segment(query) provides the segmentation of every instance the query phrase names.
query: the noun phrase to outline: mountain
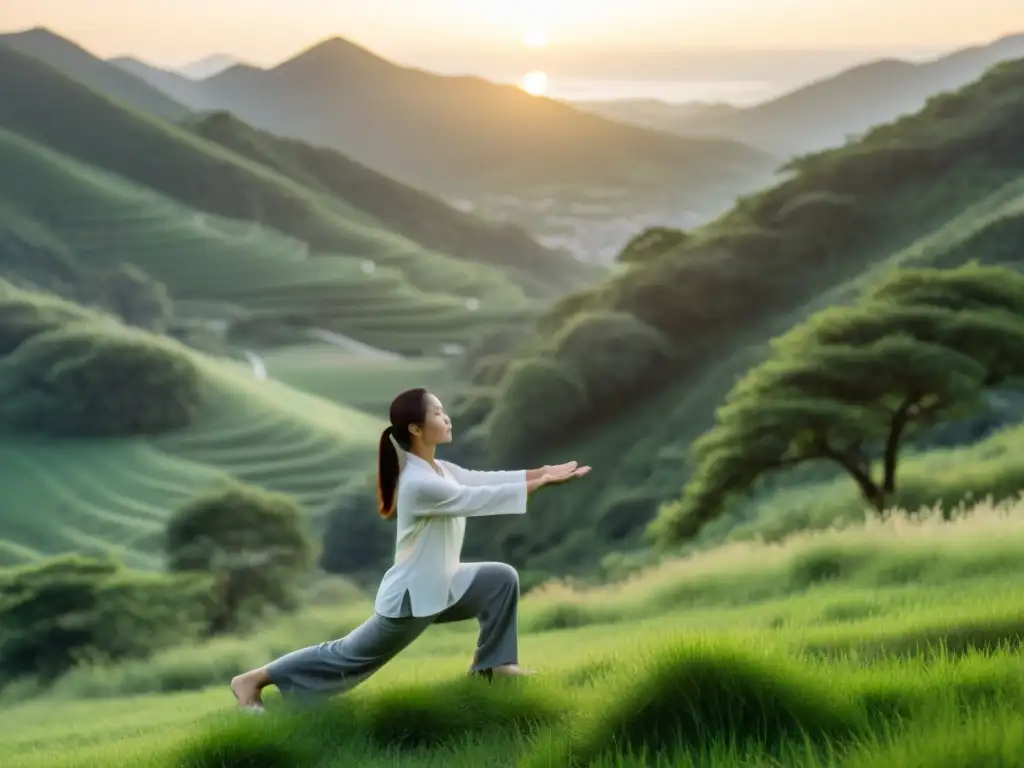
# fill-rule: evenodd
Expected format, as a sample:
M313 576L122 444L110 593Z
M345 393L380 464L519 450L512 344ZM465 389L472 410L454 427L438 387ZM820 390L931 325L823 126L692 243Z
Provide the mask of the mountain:
M994 64L1024 56L1024 33L1002 38L987 45L967 48L927 62L915 63L894 59L880 60L849 69L837 75L811 84L766 103L732 112L682 113L671 128L667 120L660 126L683 136L712 136L730 138L782 155L790 156L840 145L849 137L859 135L874 126L921 109L929 99L940 93L957 89L975 80Z
M180 103L190 103L194 100L197 87L196 82L181 75L152 65L133 57L119 57L108 60L108 63L145 82ZM74 74L56 64L53 60L40 56L36 56L73 77ZM96 87L95 90L110 96L115 95Z
M218 74L231 67L243 63L236 57L225 54L213 54L177 68L176 73L193 80L202 80Z
M97 91L149 113L172 120L183 119L191 110L165 92L119 67L99 59L72 42L42 28L34 28L23 32L0 34L0 44L45 61L64 72L73 73L76 80Z
M496 302L492 309L524 307L523 289L536 298L552 296L592 277L594 271L565 254L544 250L522 233L491 225L452 209L413 190L402 189L339 157L319 161L332 171L331 191L296 166L282 173L283 152L278 154L276 167L265 166L207 140L185 126L177 126L127 108L79 84L40 61L0 46L0 125L79 160L153 189L196 211L244 222L289 235L315 254L335 254L372 259L382 267L397 269L412 289ZM370 208L381 206L372 196L382 188L396 195L387 217L413 236L432 243L448 242L463 257L460 261L406 237L359 207L360 196L368 190ZM347 177L356 183L341 196ZM280 149L264 144L267 157Z
M497 85L475 77L448 77L399 66L345 40L334 37L267 71L241 64L183 90L180 82L170 86L162 76L149 81L182 99L194 110L227 110L261 130L336 149L393 178L435 192L491 218L508 219L590 258L605 260L646 214L694 221L727 207L734 196L769 179L776 165L773 158L735 142L716 139L689 140L610 121L550 99L533 97L512 86Z
M473 436L462 449L475 456L486 445L498 466L576 460L595 467L588 480L532 502L530 523L507 519L482 522L467 534L467 554L500 549L502 558L525 570L587 570L605 553L643 546L642 534L661 504L677 499L687 478L686 447L713 423L716 409L737 378L768 353L770 341L821 308L853 299L867 283L895 266L958 266L973 260L1024 269L1024 141L1024 59L1002 64L963 89L934 98L918 113L875 128L848 146L802 157L790 164L786 180L744 199L720 219L687 234L655 229L634 240L620 270L597 285L566 297L538 322L538 333L521 339L502 359L480 358L473 380L477 389L452 411L461 433Z

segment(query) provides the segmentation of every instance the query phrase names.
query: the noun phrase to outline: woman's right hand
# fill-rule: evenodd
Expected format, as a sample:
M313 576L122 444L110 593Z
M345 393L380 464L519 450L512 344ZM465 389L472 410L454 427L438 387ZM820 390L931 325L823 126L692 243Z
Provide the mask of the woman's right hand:
M560 467L552 467L535 480L528 482L528 492L531 493L547 485L551 485L562 484L569 481L586 475L591 471L591 467L587 466L571 466L563 465Z

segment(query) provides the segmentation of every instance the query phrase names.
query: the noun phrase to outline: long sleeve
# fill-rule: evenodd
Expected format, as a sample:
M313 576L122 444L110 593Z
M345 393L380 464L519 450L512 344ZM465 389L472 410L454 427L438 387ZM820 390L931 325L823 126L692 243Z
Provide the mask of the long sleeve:
M525 514L527 507L527 488L524 473L519 481L480 486L468 486L438 478L428 478L418 479L415 488L409 488L412 503L411 515L426 517L437 516L470 517Z
M508 471L504 470L492 471L469 470L447 461L441 462L459 484L466 486L477 487L509 483L526 482L526 470L516 470Z

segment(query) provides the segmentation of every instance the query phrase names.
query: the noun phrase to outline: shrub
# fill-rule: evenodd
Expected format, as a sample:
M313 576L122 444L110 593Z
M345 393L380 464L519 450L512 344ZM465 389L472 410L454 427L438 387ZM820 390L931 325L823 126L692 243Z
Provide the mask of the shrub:
M33 676L50 683L81 661L111 661L146 657L154 651L199 636L205 616L204 605L209 596L209 581L202 578L134 573L123 568L117 561L65 556L28 566L0 571L0 685L17 677Z
M57 436L108 437L159 433L188 425L195 418L202 401L201 375L189 355L175 344L144 333L89 323L36 333L0 363L0 419L16 428Z
M0 281L0 356L5 356L13 352L23 343L39 333L59 328L66 323L102 319L99 314L52 296L40 293L29 293L15 288L5 281Z
M498 459L516 460L539 440L560 434L568 424L585 411L587 405L586 390L578 376L561 364L548 360L533 358L513 363L503 382L498 399L487 423L489 448Z
M300 578L310 565L313 550L305 531L302 510L291 497L240 484L231 484L199 497L174 514L168 524L165 548L170 569L179 572L203 572L214 576L216 600L211 609L209 628L211 635L237 629L243 619L268 607L287 609L294 607Z
M556 334L552 341L557 359L577 376L583 383L592 407L627 393L647 379L661 379L660 367L667 366L672 356L672 345L661 332L645 324L630 314L621 312L587 312L576 317Z

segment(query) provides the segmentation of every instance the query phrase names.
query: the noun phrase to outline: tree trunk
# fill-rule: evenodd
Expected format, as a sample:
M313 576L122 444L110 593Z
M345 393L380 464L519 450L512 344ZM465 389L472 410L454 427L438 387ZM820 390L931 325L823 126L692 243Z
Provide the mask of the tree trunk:
M868 468L863 466L853 457L825 448L824 455L828 458L832 459L846 470L856 482L864 497L877 512L881 513L886 507L887 496L884 490L871 479Z
M916 398L907 397L894 414L885 447L883 461L884 471L882 488L885 494L891 494L895 489L895 480L898 461L898 453L903 433L909 421L910 410L916 402Z

